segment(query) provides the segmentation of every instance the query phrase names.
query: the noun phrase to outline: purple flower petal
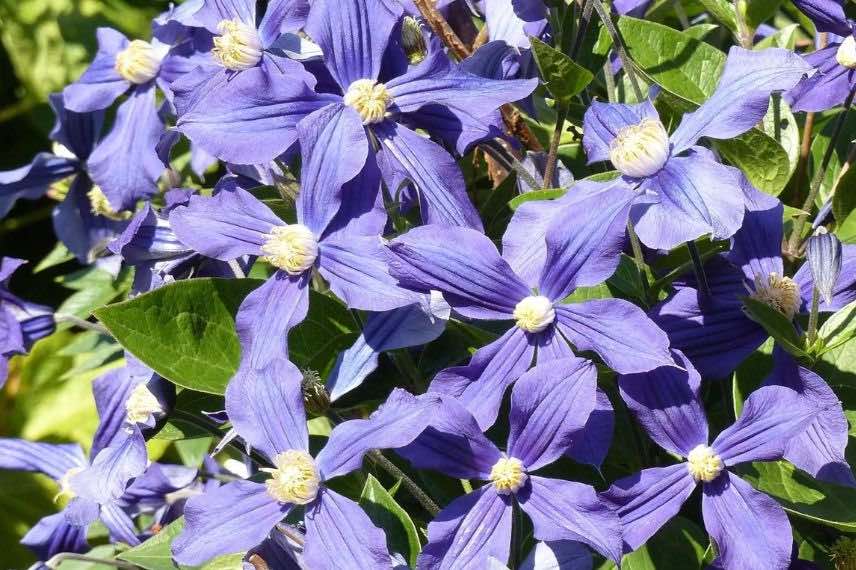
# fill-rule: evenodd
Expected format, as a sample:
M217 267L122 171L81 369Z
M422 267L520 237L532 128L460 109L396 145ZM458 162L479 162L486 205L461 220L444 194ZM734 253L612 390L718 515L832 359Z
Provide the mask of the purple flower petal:
M669 341L665 333L660 329L635 305L620 299L603 299L556 306L556 314L560 331L579 351L593 350L614 370L622 374L648 371L663 366L672 365L673 361L668 349Z
M290 511L291 505L279 503L268 494L265 485L249 481L235 481L190 498L185 505L185 528L172 544L173 557L181 565L200 565L219 555L245 551L261 543L272 529Z
M624 550L629 552L638 548L650 539L657 531L677 514L696 486L696 482L690 474L685 463L643 470L636 474L621 479L612 484L608 490L602 493L602 497L614 506L622 524L623 532Z
M658 173L642 182L643 189L658 196L659 202L638 206L631 211L637 233L644 244L653 249L671 249L685 242L710 233L714 239L725 239L731 237L741 226L744 214L744 195L742 189L742 175L739 170L714 162L698 152L685 157L671 158Z
M94 436L90 453L92 457L97 456L100 451L114 443L118 443L126 438L127 434L123 431L123 427L126 423L128 413L126 407L126 403L131 393L138 384L147 379L130 375L127 366L109 371L96 379L93 383L92 389L99 418L99 426Z
M584 129L583 144L589 163L610 160L610 144L617 134L622 128L638 124L645 119L659 120L659 115L651 102L647 100L638 104L625 104L605 103L594 101L584 115Z
M560 541L542 542L538 541L520 566L518 570L591 570L593 566L591 553L587 548L578 542L572 541Z
M104 112L76 113L66 108L62 94L58 93L49 94L49 103L55 115L55 124L49 136L53 140L63 145L81 160L86 160L89 156L99 137L104 117Z
M249 69L228 77L224 73L218 81L209 81L209 76L199 70L183 77L172 84L179 116L176 128L209 153L223 160L237 164L257 164L272 160L289 149L297 139L296 125L312 112L338 100L335 96L316 94L312 89L314 78L297 62L284 58L274 58L272 64Z
M413 112L428 104L451 105L465 108L477 106L483 116L507 103L511 103L525 98L534 90L538 83L537 79L517 80L498 80L482 77L468 72L460 65L452 63L445 51L439 50L429 55L423 62L403 75L388 82L387 87L399 112Z
M501 452L484 434L471 414L454 399L443 397L440 412L431 421L431 426L423 432L410 444L397 450L398 454L406 458L416 469L430 469L439 471L451 477L462 479L476 479L487 480L493 467L502 456Z
M350 236L342 235L337 238L325 239L320 243L319 272L328 282L332 291L350 308L374 311L386 311L411 304L415 298L413 292L399 286L396 279L389 274L387 263L386 249L378 236Z
M229 383L226 392L226 410L229 418L238 434L252 447L261 450L272 462L277 454L290 450L308 450L308 436L301 384L303 375L292 363L283 358L273 358L261 368L243 366Z
M701 377L686 357L678 351L674 351L675 362L684 369L672 367L663 367L641 374L619 376L619 385L622 398L651 438L665 450L686 457L696 446L708 443L708 425L707 418L698 396Z
M852 33L852 31L845 14L841 0L794 0L794 5L809 17L815 24L817 31L824 32L831 32L838 35L846 36Z
M766 279L772 272L780 276L784 275L781 254L781 247L783 236L783 205L775 198L760 192L750 187L751 194L747 194L747 209L742 227L732 238L731 249L726 257L729 261L742 270L747 280L754 281L757 276Z
M385 180L393 195L397 197L399 189L406 180L412 182L419 196L419 203L423 219L426 223L468 227L481 230L483 225L467 194L462 174L455 160L437 144L405 127L388 121L371 126L384 149L378 155L379 164Z
M674 156L690 148L702 137L721 139L732 138L750 129L761 120L767 111L771 92L790 90L806 74L811 71L811 67L792 51L779 48L770 48L758 51L747 50L733 45L729 52L724 71L713 94L698 110L684 115L683 119L671 137Z
M311 274L306 272L298 276L290 276L282 271L278 271L262 285L249 294L240 305L236 318L236 330L242 347L241 366L258 369L271 360L287 357L287 333L307 316L309 299L308 284Z
M522 508L532 520L535 538L542 541L571 540L585 543L606 557L618 563L622 555L621 538L621 524L617 515L611 506L600 498L593 487L580 483L530 475L528 487L517 494Z
M342 187L343 202L340 207L338 212L328 226L323 237L327 239L345 235L361 235L378 236L383 234L387 220L387 215L381 190L381 176L374 151L370 149L369 154L362 171L354 178Z
M540 364L550 362L554 360L575 357L574 353L567 341L561 335L556 327L550 327L535 335L536 351L535 360L536 364Z
M102 27L95 30L99 48L94 60L79 79L64 89L63 96L67 109L79 113L101 110L108 107L131 86L130 82L122 78L115 69L116 55L121 51L126 48L129 42L123 34L111 28Z
M92 183L87 176L81 175L73 180L67 196L53 211L52 223L55 234L77 258L82 263L86 264L94 262L112 240L120 233L127 222L115 220L92 213L91 199L86 195L92 188Z
M270 46L276 41L281 34L288 32L295 32L304 27L309 11L310 6L308 0L272 0L267 3L266 11L259 26L259 32L263 45Z
M490 39L498 44L502 42L518 48L526 49L530 47L529 37L524 28L524 22L515 14L511 0L488 0L484 5L485 22L488 27Z
M769 461L781 459L788 442L802 433L817 417L821 409L814 403L803 398L794 390L780 386L766 386L758 389L745 400L741 416L730 426L721 432L711 445L726 465L731 466L746 462L757 461Z
M551 463L561 457L584 426L595 407L596 399L597 372L593 363L587 360L573 357L539 364L516 381L512 394L510 416L510 433L508 441L508 453L521 461L527 470L535 470Z
M719 563L727 570L767 570L771 568L788 568L791 557L792 531L785 512L773 499L754 489L747 483L735 475L726 472L709 484L705 484L702 502L702 511L706 529L717 546Z
M444 330L449 316L449 307L440 296L433 296L429 301L427 296L423 296L420 302L389 311L369 314L358 340L339 356L327 379L327 387L332 402L363 383L366 377L378 367L378 355L384 351L426 344L440 336Z
M395 449L408 445L420 435L430 424L444 417L443 399L433 394L415 396L397 387L386 400L367 420L351 420L338 425L331 434L327 443L317 457L318 468L323 481L346 474L360 467L365 453L372 449Z
M115 210L132 210L138 200L149 198L157 192L157 181L165 169L155 149L165 128L155 106L155 89L153 83L133 89L127 101L119 106L116 118L111 131L94 149L87 163L91 178L102 190Z
M20 542L36 553L40 560L48 560L57 554L65 552L80 553L86 552L89 548L86 538L87 528L83 526L75 526L68 523L67 518L63 511L40 519L25 535Z
M117 504L111 502L101 505L99 516L101 521L108 530L111 540L115 542L121 542L135 547L141 543L137 530L129 515L120 508Z
M70 477L69 482L70 488L78 497L96 502L103 505L121 497L131 480L142 474L146 468L148 458L144 440L139 430L134 428L123 441L115 441L95 456L90 467Z
M804 61L816 68L815 74L799 82L796 86L786 93L784 99L791 105L793 112L815 112L824 111L840 105L845 101L850 90L856 82L856 72L852 69L846 67L839 64L836 57L840 44L836 43L806 55ZM845 35L851 35L849 30Z
M0 217L5 216L11 209L17 200L21 198L33 200L39 198L49 189L52 184L75 174L80 168L80 163L75 159L60 157L47 153L38 153L30 164L8 171L0 171Z
M615 412L610 400L606 393L602 389L596 388L596 404L585 425L576 435L565 455L575 461L592 466L599 471L608 453L613 435L615 423Z
M369 143L359 115L354 109L341 104L332 104L314 112L301 121L297 127L302 152L301 175L301 186L297 201L298 220L320 237L337 212L343 197L341 191L344 184L352 179L362 171L368 156Z
M575 214L571 224L562 216L556 218L546 231L546 242L547 254L540 282L540 293L554 300L561 300L578 287L595 285L603 282L615 272L624 248L627 222L631 203L636 195L619 184L588 199L573 202Z
M323 488L314 502L308 505L305 517L306 531L306 540L304 548L304 559L307 567L320 570L334 570L342 568L386 568L390 566L390 557L386 544L386 537L383 531L375 526L363 510L353 501L327 488Z
M194 20L202 25L213 34L219 34L218 24L224 20L237 20L250 26L255 27L256 21L256 3L252 0L205 0L200 8L193 15Z
M384 53L394 30L404 11L399 3L386 0L313 0L305 29L306 33L322 48L327 68L344 91L357 79L378 79Z
M246 255L261 255L261 248L272 228L285 224L270 209L248 192L240 188L229 191L222 191L210 198L197 195L193 195L186 206L177 206L169 215L170 224L180 241L206 256L227 261Z
M479 112L478 108L435 104L424 104L418 111L411 112L401 117L402 121L413 127L424 129L436 139L442 140L449 147L454 148L460 156L466 154L478 142L503 136L501 127L502 123L501 113L496 111L485 114Z
M467 228L454 228L431 225L412 229L389 243L389 272L404 287L425 292L435 289L441 291L450 305L463 315L473 318L494 319L510 319L517 302L530 294L528 289L500 256L490 239L477 231ZM450 242L457 245L453 248L449 247Z
M492 486L488 485L456 499L440 512L428 526L428 541L418 559L418 569L423 570L439 570L443 568L488 568L491 557L501 561L508 559L510 549L512 518L513 510L509 496L498 495Z
M515 326L494 342L478 350L471 359L467 366L454 367L446 369L437 374L429 387L430 391L446 393L459 399L473 415L482 429L486 429L494 423L507 387L530 367L535 350L532 337Z
M85 466L86 462L81 447L76 444L52 444L9 438L0 438L0 469L43 473L55 480L59 480L71 469Z
M845 485L856 486L856 481L845 457L845 449L848 443L849 426L838 397L822 378L810 370L800 365L795 359L777 346L773 352L774 368L770 375L764 380L763 385L775 385L784 386L794 390L815 405L823 409L809 426L799 435L789 440L785 447L783 457L799 468L807 472L819 480L832 482Z

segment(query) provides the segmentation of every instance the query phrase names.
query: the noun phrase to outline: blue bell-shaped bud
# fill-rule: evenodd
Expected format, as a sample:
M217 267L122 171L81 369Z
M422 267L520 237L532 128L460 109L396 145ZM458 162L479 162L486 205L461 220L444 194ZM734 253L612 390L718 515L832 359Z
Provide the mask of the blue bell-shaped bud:
M827 232L825 228L821 227L816 230L814 235L807 240L806 251L815 286L823 300L827 303L831 303L834 289L841 271L842 257L842 244L835 235Z

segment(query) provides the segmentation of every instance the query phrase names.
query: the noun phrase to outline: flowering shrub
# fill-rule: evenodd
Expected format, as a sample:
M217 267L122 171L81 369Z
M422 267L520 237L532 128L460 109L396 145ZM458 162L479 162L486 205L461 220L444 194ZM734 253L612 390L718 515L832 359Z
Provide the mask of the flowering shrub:
M9 231L26 222L27 202L51 203L57 246L47 257L24 260L4 253L0 265L0 382L16 411L0 425L1 506L43 473L54 501L0 525L0 532L31 549L38 568L457 569L721 568L726 570L855 567L856 485L847 444L856 415L856 249L856 123L848 114L856 92L856 5L838 0L655 2L644 0L187 0L153 17L150 35L130 37L112 27L97 28L97 54L75 80L47 98L55 118L52 150L0 175L0 210ZM36 284L49 268L74 294L52 307L13 275L33 261ZM70 417L73 429L57 430L56 415ZM17 549L9 566L29 565Z

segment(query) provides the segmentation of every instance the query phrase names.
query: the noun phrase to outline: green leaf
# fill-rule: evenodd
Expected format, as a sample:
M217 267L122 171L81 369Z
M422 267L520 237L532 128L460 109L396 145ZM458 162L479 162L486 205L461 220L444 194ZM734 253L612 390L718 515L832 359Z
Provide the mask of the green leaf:
M534 37L530 36L531 49L542 78L547 88L559 106L567 107L575 96L581 92L593 79L592 73L586 69L578 65L567 55Z
M116 566L109 564L104 564L90 561L74 560L65 560L58 566L58 570L114 570ZM96 547L86 553L87 556L98 559L105 560L113 560L116 554L117 547L110 544L104 544Z
M406 510L401 507L387 490L372 475L368 475L367 480L360 496L359 503L374 524L385 531L390 551L402 554L413 567L421 548L417 528Z
M563 196L567 193L567 189L559 188L554 188L550 189L536 190L521 194L515 197L508 202L508 206L514 211L521 205L527 202L534 201L549 200L559 198Z
M87 318L93 310L112 301L129 290L132 279L132 272L126 269L122 270L116 278L102 270L93 266L57 278L56 281L65 287L76 291L64 301L57 310L58 313L70 314L82 318ZM62 324L59 328L69 328L69 324Z
M737 32L737 25L735 12L733 3L727 0L700 0L700 2L713 16L727 27L733 32Z
M783 0L751 0L747 2L746 18L746 22L750 28L754 30L768 19L774 15Z
M684 33L696 39L701 40L710 33L719 27L718 24L702 23L700 24L694 25L684 30Z
M797 32L799 28L799 24L791 24L783 27L775 33L764 38L753 46L754 50L766 49L772 47L776 47L793 50L796 44Z
M825 526L830 526L846 532L856 532L856 489L838 485L822 483L799 471L788 462L773 462L755 463L740 469L742 476L750 482L755 488L776 498L786 511L797 516Z
M803 347L803 341L797 334L792 322L782 313L762 302L745 296L742 300L749 316L766 330L776 341L781 347L791 354L799 358L808 356Z
M182 389L177 395L173 411L163 426L154 437L158 439L175 441L209 437L212 433L193 422L183 418L188 415L200 418L203 411L214 411L224 409L225 405L222 397L186 389Z
M359 333L354 315L340 302L332 297L310 290L309 310L306 318L290 332L288 340L289 358L298 368L314 370L323 378L329 373L339 353L349 347L356 339Z
M778 195L785 187L790 179L792 172L792 165L789 155L782 146L764 132L754 128L734 139L717 141L715 145L725 159L741 169L746 175L750 182L760 190L772 195Z
M819 353L819 355L839 347L856 337L856 306L856 301L853 301L832 315L820 328L818 332L820 338L823 342L823 347Z
M714 47L687 34L653 22L622 16L617 23L627 47L630 56L640 67L645 74L668 91L693 103L700 104L712 94L725 63L725 55Z
M708 541L704 531L694 522L681 516L677 516L672 519L645 544L638 549L624 556L621 561L623 570L660 570L678 567L688 569L697 569L701 567ZM600 568L605 570L615 568L613 563L609 562L603 564ZM679 559L680 565L675 565Z
M171 554L171 545L174 540L181 532L184 526L184 518L182 517L169 525L141 544L119 554L118 558L137 565L145 570L238 570L242 568L241 562L243 554L235 554L218 557L201 566L190 567L186 566L180 566L173 562Z
M839 175L834 187L833 202L833 214L836 220L846 220L856 208L856 192L846 190L856 188L856 167L850 165L845 172L843 168L839 171Z
M52 267L59 265L71 260L75 257L62 242L58 242L52 250L37 264L33 270L33 273L37 273Z
M258 280L201 278L176 282L130 300L105 307L94 312L96 316L126 349L163 377L180 386L202 392L223 394L227 383L238 367L240 348L235 329L234 317L241 302L248 293L261 284Z

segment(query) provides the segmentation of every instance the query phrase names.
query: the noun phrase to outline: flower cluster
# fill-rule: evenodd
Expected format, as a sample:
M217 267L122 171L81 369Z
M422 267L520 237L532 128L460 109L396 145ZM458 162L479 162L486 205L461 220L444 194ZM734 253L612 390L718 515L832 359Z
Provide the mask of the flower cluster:
M38 154L29 165L0 173L0 214L14 216L16 200L57 199L52 221L56 236L78 264L130 280L121 302L94 304L95 321L24 300L10 292L10 277L25 261L0 257L0 381L19 386L35 342L83 328L113 349L92 386L99 424L89 445L0 437L0 469L43 473L57 483L60 512L43 517L21 540L51 569L68 554L99 561L89 544L111 543L111 564L146 566L152 548L178 565L284 569L580 569L658 554L657 538L677 521L712 544L673 568L784 569L801 565L800 538L820 510L802 512L780 478L850 494L856 482L845 452L855 409L830 382L856 333L856 245L842 244L856 150L830 170L831 156L854 135L846 118L856 92L856 28L837 0L792 0L804 26L814 26L824 45L801 55L775 28L755 22L745 0L725 4L738 44L721 51L700 39L708 13L673 3L684 32L642 19L651 2L504 0L188 0L153 19L151 38L130 39L112 28L99 28L97 55L77 81L52 96L54 152ZM821 159L808 163L814 122L829 125ZM776 190L765 185L782 167L788 174ZM856 526L856 515L834 528Z

